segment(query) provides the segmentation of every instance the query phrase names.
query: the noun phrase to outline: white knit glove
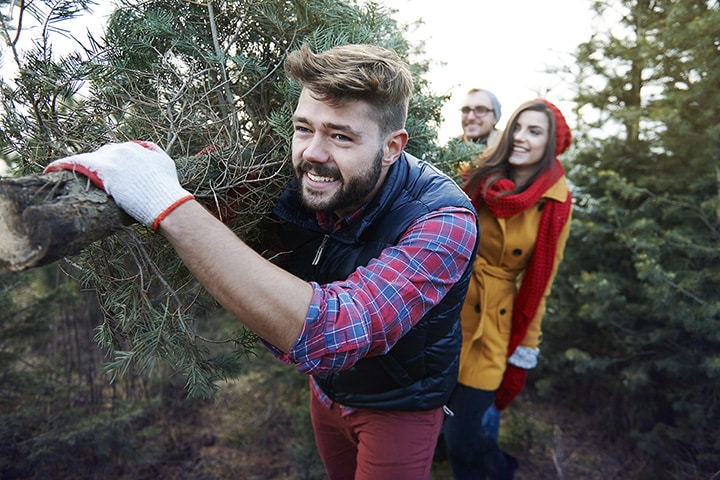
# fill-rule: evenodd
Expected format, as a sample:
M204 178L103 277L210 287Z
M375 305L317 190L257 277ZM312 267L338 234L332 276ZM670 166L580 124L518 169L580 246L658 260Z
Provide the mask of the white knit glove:
M520 345L508 359L508 363L526 369L532 369L537 366L539 353L540 353L539 348L531 348Z
M45 172L64 170L76 171L88 177L93 183L107 192L124 211L141 223L157 230L160 222L179 205L194 197L179 184L175 163L160 147L150 142L125 142L105 145L93 152L74 155L53 161L45 168Z

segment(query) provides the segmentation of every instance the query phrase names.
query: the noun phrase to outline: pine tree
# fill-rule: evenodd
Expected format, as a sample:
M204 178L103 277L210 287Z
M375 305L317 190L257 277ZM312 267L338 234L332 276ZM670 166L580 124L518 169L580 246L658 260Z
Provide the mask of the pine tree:
M262 226L272 204L289 177L288 156L291 133L290 115L299 89L284 77L282 66L286 53L306 43L317 52L342 43L374 43L393 48L410 63L416 83L408 124L411 140L407 150L432 156L443 97L429 95L423 75L428 69L421 52L402 37L402 29L392 17L392 12L373 2L361 3L330 0L195 2L155 0L121 2L110 18L104 38L93 40L91 49L53 60L49 45L38 42L21 63L16 89L5 83L0 85L6 98L0 140L5 155L18 173L37 172L52 159L81 151L89 151L104 143L132 139L150 140L162 146L177 161L182 184L247 242L262 250ZM210 396L217 389L217 382L242 372L244 356L252 353L256 338L223 312L194 280L165 241L147 229L135 226L97 243L72 261L79 267L81 285L97 290L105 317L96 334L97 342L114 353L107 368L115 378L129 369L151 371L162 361L184 376L191 395Z
M577 103L583 119L595 119L580 128L569 177L574 185L575 207L571 236L545 323L545 356L553 373L538 387L600 417L611 435L637 447L638 454L652 459L641 478L706 478L720 465L720 441L715 428L720 424L720 222L718 207L720 152L720 56L717 43L720 36L720 9L715 1L621 1L595 2L598 14L619 16L615 27L604 33L599 32L577 50Z

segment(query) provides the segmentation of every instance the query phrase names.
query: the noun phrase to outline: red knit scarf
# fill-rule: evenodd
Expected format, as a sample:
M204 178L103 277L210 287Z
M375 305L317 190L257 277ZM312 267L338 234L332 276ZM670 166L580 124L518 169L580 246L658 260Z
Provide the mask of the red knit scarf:
M539 224L534 253L525 272L515 301L511 334L507 354L508 358L523 340L542 300L552 274L556 252L558 238L569 217L571 206L571 195L569 191L565 202L549 200L545 202ZM483 183L479 184L471 198L478 211L484 205L496 218L508 218L519 214L535 205L546 191L564 175L564 170L557 158L553 167L548 169L526 190L521 193L498 195L502 192L512 191L516 187L510 179L497 180L483 195Z

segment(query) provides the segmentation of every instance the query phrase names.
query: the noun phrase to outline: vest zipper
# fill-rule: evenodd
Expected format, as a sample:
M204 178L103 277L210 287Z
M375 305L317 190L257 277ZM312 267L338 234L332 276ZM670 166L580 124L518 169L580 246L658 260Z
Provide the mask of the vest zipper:
M327 242L329 236L326 234L323 239L317 250L314 258L312 262L313 267L314 266L318 265L321 256L323 252L323 250Z

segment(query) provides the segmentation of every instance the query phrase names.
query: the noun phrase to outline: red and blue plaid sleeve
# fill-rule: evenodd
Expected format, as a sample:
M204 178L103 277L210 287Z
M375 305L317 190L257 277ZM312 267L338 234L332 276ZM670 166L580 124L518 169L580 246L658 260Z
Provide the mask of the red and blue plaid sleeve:
M348 368L364 356L384 354L431 309L438 304L452 286L459 280L470 261L477 233L477 225L474 215L467 209L452 207L429 213L416 220L405 233L396 246L386 248L377 259L372 260L367 266L358 268L348 279L323 285L312 282L314 293L302 333L286 356L273 348L275 355L287 362L295 364L298 371L310 374L324 374Z

